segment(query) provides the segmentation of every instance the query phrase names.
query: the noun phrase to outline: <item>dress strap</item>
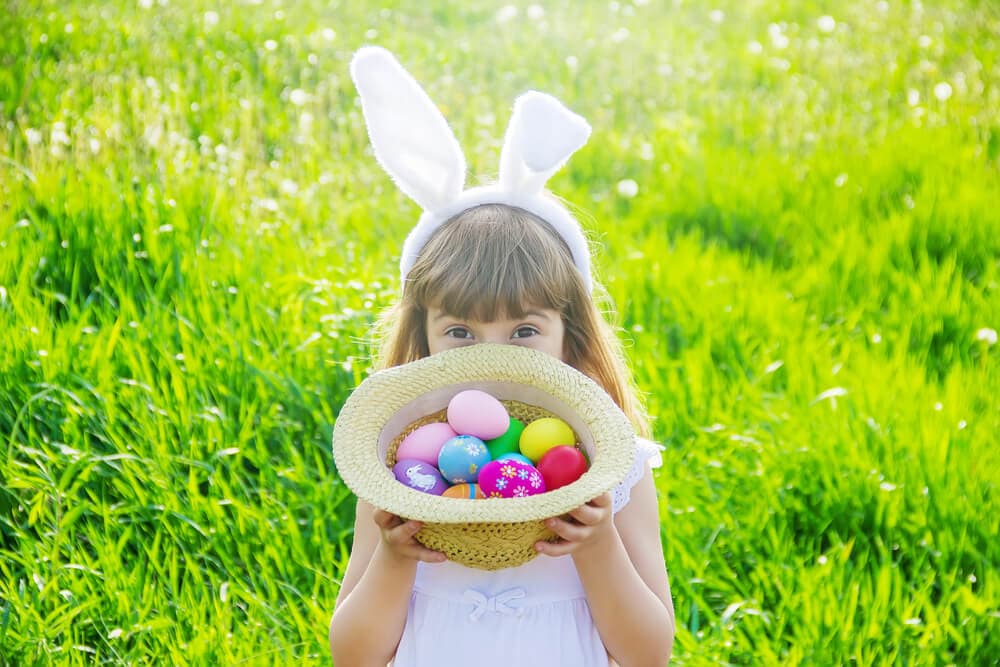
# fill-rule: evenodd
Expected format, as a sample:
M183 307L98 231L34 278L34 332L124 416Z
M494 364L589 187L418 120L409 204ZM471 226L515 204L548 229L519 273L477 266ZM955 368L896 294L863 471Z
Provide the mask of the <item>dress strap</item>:
M636 458L631 468L622 482L613 489L613 512L617 513L629 502L631 490L644 475L647 467L658 468L663 464L661 452L664 448L659 444L636 436Z

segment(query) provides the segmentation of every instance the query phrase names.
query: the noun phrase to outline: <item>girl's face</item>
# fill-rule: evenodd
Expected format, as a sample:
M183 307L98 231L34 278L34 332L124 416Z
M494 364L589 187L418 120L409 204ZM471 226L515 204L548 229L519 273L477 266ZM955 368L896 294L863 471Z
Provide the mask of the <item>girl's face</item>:
M560 313L552 309L528 308L523 318L511 319L504 316L489 322L459 319L438 308L431 306L428 310L426 326L430 354L449 349L485 342L520 345L544 352L564 362L563 346L564 328Z

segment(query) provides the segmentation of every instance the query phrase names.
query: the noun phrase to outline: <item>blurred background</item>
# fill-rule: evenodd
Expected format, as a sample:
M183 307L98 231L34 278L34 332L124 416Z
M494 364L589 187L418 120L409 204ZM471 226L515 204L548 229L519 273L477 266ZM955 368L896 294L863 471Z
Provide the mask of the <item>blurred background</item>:
M665 451L658 478L663 542L677 610L676 664L997 664L998 636L1000 350L1000 6L988 1L709 2L666 1L518 3L114 0L101 2L3 0L0 10L0 664L327 664L326 630L351 543L354 501L333 470L329 440L339 407L371 368L370 324L397 293L400 244L420 213L373 161L347 64L355 48L375 43L393 50L444 111L465 151L471 184L495 177L503 133L515 95L532 88L554 94L593 124L593 137L548 185L579 208L636 375Z

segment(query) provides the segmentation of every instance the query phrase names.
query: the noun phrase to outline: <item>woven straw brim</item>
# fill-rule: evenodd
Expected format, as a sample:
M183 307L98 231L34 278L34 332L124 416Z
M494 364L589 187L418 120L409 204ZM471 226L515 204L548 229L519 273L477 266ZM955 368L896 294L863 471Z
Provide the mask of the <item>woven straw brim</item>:
M396 515L426 524L416 538L428 547L444 551L449 558L477 568L492 569L514 565L534 557L533 542L554 537L541 522L545 518L561 515L612 489L630 471L635 455L634 432L627 418L600 386L582 373L544 353L511 345L480 344L447 351L370 375L348 398L335 424L333 438L334 459L341 478L360 499ZM431 421L443 421L445 408L454 395L466 389L480 389L501 400L515 417L529 420L539 416L556 416L569 423L592 464L578 481L557 490L524 498L471 500L441 497L416 491L397 481L387 464L395 461L395 449L406 434Z

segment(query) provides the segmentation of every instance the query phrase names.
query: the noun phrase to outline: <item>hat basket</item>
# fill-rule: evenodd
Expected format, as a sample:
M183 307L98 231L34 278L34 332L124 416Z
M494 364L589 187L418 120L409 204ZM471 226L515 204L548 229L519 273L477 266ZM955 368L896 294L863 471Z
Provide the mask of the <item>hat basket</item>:
M523 564L538 554L533 547L537 541L556 539L543 523L546 518L561 515L612 489L627 475L635 456L635 433L626 416L598 384L570 366L542 352L513 345L479 344L437 353L414 362L376 372L364 380L346 401L333 429L333 457L342 480L362 500L398 516L424 523L416 538L423 546L443 552L448 559L476 569L494 570ZM458 499L422 493L399 482L391 470L399 442L414 429L433 421L444 421L447 404L454 395L469 388L485 391L501 401L512 416L526 423L538 417L555 416L570 424L591 466L577 481L556 490L523 498Z

